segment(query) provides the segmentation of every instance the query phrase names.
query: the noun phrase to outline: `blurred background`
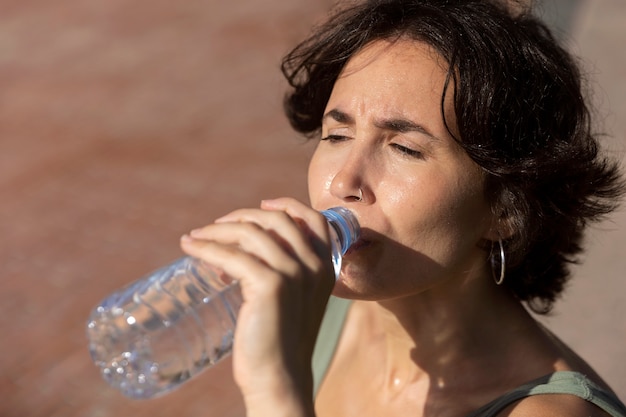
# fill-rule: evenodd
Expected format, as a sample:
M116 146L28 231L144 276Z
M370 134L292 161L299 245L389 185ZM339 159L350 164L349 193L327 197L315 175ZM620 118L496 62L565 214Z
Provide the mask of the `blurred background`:
M227 361L170 395L151 401L129 401L105 384L88 356L84 327L90 310L101 298L130 281L180 256L178 242L180 235L234 208L257 205L261 199L287 195L306 200L305 178L307 159L313 147L288 129L280 104L286 87L279 72L280 57L326 15L332 0L253 1L78 0L32 1L0 0L0 287L0 417L218 416L241 416ZM590 232L586 257L564 299L544 322L585 357L618 392L622 399L626 398L626 311L623 273L626 269L626 210L622 210ZM624 159L626 132L626 6L624 0L545 0L541 12L572 51L583 60L607 138L608 151Z

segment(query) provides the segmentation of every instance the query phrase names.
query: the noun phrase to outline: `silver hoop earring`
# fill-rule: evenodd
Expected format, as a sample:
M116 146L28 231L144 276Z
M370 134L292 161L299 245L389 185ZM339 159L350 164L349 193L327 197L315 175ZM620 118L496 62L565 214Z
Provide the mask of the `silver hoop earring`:
M502 239L499 238L498 240L500 260L499 263L499 267L500 271L498 275L495 272L498 266L498 262L495 258L493 250L493 242L492 244L491 259L492 275L496 285L501 285L504 281L506 268L505 255L503 246Z
M356 201L361 202L363 199L363 193L361 188L359 188L359 194L357 198L356 197Z

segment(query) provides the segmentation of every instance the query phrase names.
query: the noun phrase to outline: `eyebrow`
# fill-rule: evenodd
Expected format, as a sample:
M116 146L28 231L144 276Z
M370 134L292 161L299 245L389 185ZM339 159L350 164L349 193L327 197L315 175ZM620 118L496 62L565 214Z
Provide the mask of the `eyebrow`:
M332 109L325 114L324 115L322 119L322 122L330 118L340 123L353 124L355 119L346 113L336 109Z
M405 118L391 118L377 120L373 123L377 128L390 131L401 133L414 132L418 132L426 135L433 139L439 139L427 129L421 125ZM354 118L348 114L337 109L332 109L323 116L322 121L330 118L340 123L354 124Z

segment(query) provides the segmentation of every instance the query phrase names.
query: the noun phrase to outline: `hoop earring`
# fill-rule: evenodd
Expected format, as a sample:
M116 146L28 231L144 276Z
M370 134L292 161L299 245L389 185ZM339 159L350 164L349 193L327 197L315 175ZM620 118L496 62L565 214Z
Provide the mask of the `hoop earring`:
M500 261L499 263L500 271L498 276L495 271L498 265L498 263L495 258L493 251L493 242L492 244L491 262L492 272L492 276L496 285L501 285L504 281L506 268L505 255L503 246L502 239L498 238Z

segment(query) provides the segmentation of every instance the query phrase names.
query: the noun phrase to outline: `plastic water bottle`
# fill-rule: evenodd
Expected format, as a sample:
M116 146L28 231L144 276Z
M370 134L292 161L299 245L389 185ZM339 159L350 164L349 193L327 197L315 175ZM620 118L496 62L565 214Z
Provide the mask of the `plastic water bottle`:
M171 391L187 380L231 353L238 312L243 300L239 285L216 268L192 257L184 257L111 295L100 303L91 313L87 326L90 353L105 380L130 398L151 398ZM357 220L349 210L339 207L321 211L328 221L331 237L332 257L336 278L340 273L342 256L358 238L360 229Z

